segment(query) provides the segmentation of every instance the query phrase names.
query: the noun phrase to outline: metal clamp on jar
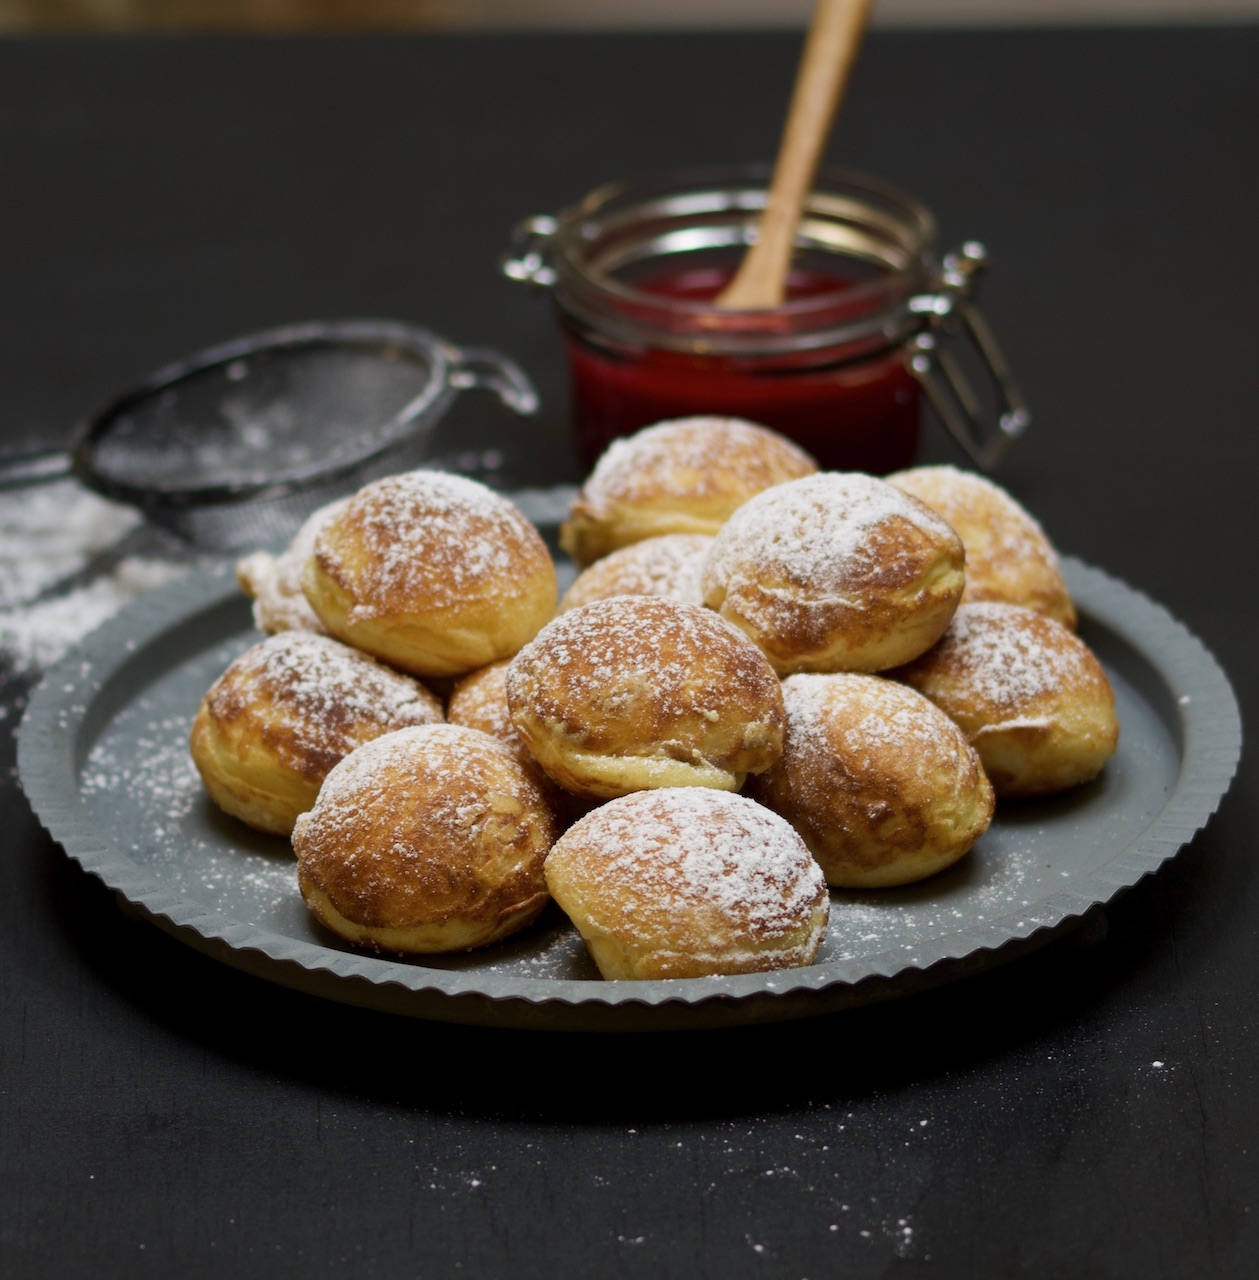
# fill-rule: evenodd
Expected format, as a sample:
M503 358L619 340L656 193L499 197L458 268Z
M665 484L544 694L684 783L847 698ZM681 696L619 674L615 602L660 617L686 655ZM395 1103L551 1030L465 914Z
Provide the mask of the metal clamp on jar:
M785 303L772 309L720 310L712 301L733 274L766 206L767 170L742 167L664 175L600 187L557 216L534 216L519 223L501 267L507 277L551 290L568 357L577 451L589 466L612 439L658 421L700 414L737 415L777 429L803 445L827 468L885 473L911 464L918 446L921 394L973 462L989 471L1031 420L990 330L972 299L987 254L973 241L940 260L935 256L935 219L921 203L879 180L840 171L820 175L801 218Z

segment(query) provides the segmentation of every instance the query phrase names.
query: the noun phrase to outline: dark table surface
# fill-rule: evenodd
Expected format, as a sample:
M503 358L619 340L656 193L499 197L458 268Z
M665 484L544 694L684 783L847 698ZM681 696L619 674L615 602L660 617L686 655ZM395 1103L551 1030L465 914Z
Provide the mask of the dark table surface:
M1106 938L1065 940L980 976L880 1006L769 1026L633 1037L511 1031L418 1021L318 1000L221 966L116 909L113 898L42 833L10 769L0 801L0 1271L9 1276L901 1276L1240 1277L1259 1273L1259 936L1253 758L1247 758L1219 813L1175 860L1110 905ZM556 209L605 179L664 168L771 157L799 45L796 35L698 35L3 40L0 44L0 425L6 450L60 441L78 417L146 369L228 336L311 316L387 315L511 353L536 380L545 406L516 462L521 483L574 479L558 350L544 301L500 279L495 263L517 218ZM1259 279L1259 29L873 33L863 54L829 157L917 192L938 214L945 243L981 237L994 257L983 298L1037 417L997 477L1039 517L1059 546L1157 598L1204 640L1233 680L1245 716L1259 710L1253 493ZM482 404L455 414L453 443L514 429ZM4 761L25 685L5 684ZM923 457L956 461L948 443L930 434Z

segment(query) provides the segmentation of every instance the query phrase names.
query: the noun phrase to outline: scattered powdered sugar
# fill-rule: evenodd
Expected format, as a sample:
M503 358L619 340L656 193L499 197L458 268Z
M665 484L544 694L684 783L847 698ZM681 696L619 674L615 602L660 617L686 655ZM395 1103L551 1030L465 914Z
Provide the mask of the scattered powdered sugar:
M82 800L97 824L118 831L123 846L139 864L154 869L166 887L176 889L197 901L227 911L232 918L257 923L284 921L285 932L304 923L305 909L298 894L294 862L286 840L259 834L230 818L217 822L187 747L192 714L165 715L142 700L122 713L116 725L91 748L80 777Z
M130 548L143 521L136 511L96 496L75 481L57 481L0 495L0 650L11 674L27 675L45 668L125 604L187 571L184 563L158 555L116 555L123 542ZM93 577L89 571L100 559L100 567Z
M879 535L893 521L910 526L927 539L952 543L957 537L941 518L884 481L859 473L821 473L781 484L755 496L737 510L717 535L704 567L702 579L706 599L740 581L795 584L804 587L814 599L827 595L844 598L858 581L877 577L885 567L887 552Z
M910 965L918 962L920 951L938 947L940 939L1009 921L1015 912L1033 907L1037 899L1051 890L1046 881L1054 873L1034 841L1019 841L1012 832L982 838L961 862L923 882L898 889L837 890L832 893L829 937L818 957L819 963L867 962L882 952L895 951Z
M93 556L112 546L141 522L137 512L96 496L71 480L9 492L0 497L0 607L7 611L28 602L59 581L83 569Z
M442 960L443 967L474 966L480 972L545 980L583 979L598 980L599 975L580 935L557 907L551 905L536 924L491 948Z
M181 576L187 571L186 567L166 561L133 557L122 560L107 574L73 590L24 606L0 609L0 647L8 657L13 671L21 674L43 669L58 659L72 646L125 605L154 588Z
M108 741L95 744L81 776L81 787L85 798L113 793L125 793L130 801L140 806L153 823L159 839L184 820L204 793L188 748L189 719L155 721L132 741L133 753L123 754L112 748Z
M717 909L736 926L759 936L776 937L797 928L827 893L822 873L798 833L787 821L742 795L699 787L638 792L610 802L579 821L556 847L575 843L596 853L600 877L627 893L626 910L671 913L702 903Z

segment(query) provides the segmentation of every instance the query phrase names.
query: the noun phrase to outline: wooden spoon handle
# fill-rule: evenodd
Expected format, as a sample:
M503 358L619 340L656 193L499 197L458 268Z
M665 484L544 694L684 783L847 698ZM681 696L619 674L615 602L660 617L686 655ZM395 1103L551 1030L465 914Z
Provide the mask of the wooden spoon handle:
M717 307L745 309L775 307L783 301L795 232L863 35L872 0L817 0L805 45L757 239L748 250L735 276L715 300Z

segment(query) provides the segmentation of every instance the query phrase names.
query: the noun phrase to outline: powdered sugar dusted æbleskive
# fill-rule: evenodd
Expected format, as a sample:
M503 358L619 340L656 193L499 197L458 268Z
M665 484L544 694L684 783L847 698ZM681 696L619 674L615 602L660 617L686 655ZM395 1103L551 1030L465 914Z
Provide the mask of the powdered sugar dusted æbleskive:
M212 798L224 810L262 830L287 836L300 813L311 807L324 776L351 750L372 738L406 726L441 722L441 702L421 683L330 637L300 630L282 631L250 647L229 666L204 696L194 720L190 742L192 757Z
M783 756L770 770L751 781L750 794L791 822L819 861L832 887L878 888L911 883L941 871L964 856L991 823L995 798L978 756L959 727L925 697L910 688L880 676L849 673L793 674L782 683L788 723Z
M617 596L560 614L512 660L507 673L507 692L513 720L534 757L555 781L574 793L591 798L608 798L644 788L695 785L737 790L747 774L767 768L781 753L783 722L781 688L770 664L747 638L709 610L668 599L645 596Z
M510 660L504 659L473 672L462 678L451 691L447 703L447 718L449 722L480 730L496 738L524 763L536 768L536 763L512 721L506 693L506 673Z
M786 821L746 797L704 788L668 788L639 792L607 803L578 821L558 840L544 866L550 892L578 929L603 977L614 979L672 978L757 972L811 964L825 933L830 902L822 872L795 830Z
M1082 639L1054 619L1025 607L992 602L962 605L941 642L932 651L892 674L923 693L958 723L978 752L998 796L1046 794L1080 784L1098 775L1117 747L1119 731L1113 689L1097 657Z
M452 689L447 702L446 713L448 722L486 732L503 744L540 782L561 822L567 821L586 805L570 794L561 790L543 770L524 741L512 719L506 691L506 676L510 661L502 660L463 677Z
M555 568L542 537L514 505L485 486L463 477L435 471L413 471L375 481L358 492L321 530L303 576L303 591L330 634L419 676L458 676L515 653L553 613L558 595Z
M596 600L624 594L660 596L696 605L703 604L700 583L702 565L713 540L711 535L678 533L648 538L611 552L582 571L561 599L560 610L564 611Z
M288 630L304 630L325 634L326 629L305 597L301 584L306 562L313 553L318 533L326 522L344 506L349 498L343 498L319 508L305 520L287 548L278 555L260 550L242 558L236 565L237 580L243 592L252 599L252 615L257 630L270 634Z
M471 949L502 939L533 921L548 900L542 865L557 833L555 818L537 781L500 742L477 730L446 724L403 729L377 739L352 752L329 774L313 808L299 819L293 833L300 888L310 910L326 926L354 945L401 953L434 953Z
M736 508L752 496L776 484L817 471L816 461L787 438L758 424L730 417L698 416L657 423L609 445L581 489L561 532L561 546L581 568L617 549L650 537L671 533L714 534Z
M1030 607L1074 629L1077 618L1056 551L1038 522L1006 491L987 478L949 466L924 466L889 475L888 482L912 495L941 515L958 533L966 552L966 584L962 602L998 601Z
M747 633L781 674L803 671L878 671L904 663L931 647L947 626L964 589L964 552L958 536L941 517L886 482L860 473L821 473L778 485L746 502L718 533L706 559L701 578L705 603Z

